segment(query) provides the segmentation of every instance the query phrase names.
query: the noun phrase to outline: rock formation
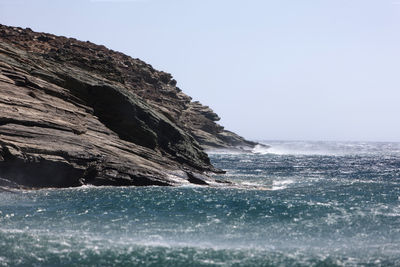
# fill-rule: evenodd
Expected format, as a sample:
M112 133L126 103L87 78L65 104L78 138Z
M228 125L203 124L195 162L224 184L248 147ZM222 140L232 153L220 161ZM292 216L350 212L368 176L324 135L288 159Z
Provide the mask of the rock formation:
M252 147L255 143L247 141L217 124L219 117L208 107L193 101L176 86L176 82L170 74L156 70L142 61L89 42L82 42L75 39L34 32L30 30L0 25L0 178L14 184L29 187L67 187L85 184L102 185L177 185L186 183L209 184L215 182L205 174L222 172L212 166L204 148Z

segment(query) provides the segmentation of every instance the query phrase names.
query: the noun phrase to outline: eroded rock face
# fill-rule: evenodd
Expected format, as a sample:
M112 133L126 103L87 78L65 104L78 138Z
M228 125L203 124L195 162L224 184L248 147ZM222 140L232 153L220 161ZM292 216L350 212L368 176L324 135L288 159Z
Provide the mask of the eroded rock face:
M213 181L203 174L220 171L212 166L202 147L225 147L254 144L225 130L215 122L220 118L210 109L197 102L192 102L190 97L181 92L170 74L154 70L151 66L139 60L94 44L13 27L0 26L0 177L26 187L65 187L85 184L104 185L175 185L185 183L207 184Z

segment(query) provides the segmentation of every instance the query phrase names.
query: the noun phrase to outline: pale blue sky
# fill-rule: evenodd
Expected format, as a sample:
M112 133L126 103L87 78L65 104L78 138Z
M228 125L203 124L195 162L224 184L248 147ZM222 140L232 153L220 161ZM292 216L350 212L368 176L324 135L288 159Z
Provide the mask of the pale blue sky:
M94 42L143 60L157 68L171 73L176 79L180 88L189 95L214 109L222 118L221 123L227 128L251 139L338 140L400 141L400 0L277 0L273 1L193 0L67 0L0 0L0 23L14 26L29 27L36 31L42 31Z

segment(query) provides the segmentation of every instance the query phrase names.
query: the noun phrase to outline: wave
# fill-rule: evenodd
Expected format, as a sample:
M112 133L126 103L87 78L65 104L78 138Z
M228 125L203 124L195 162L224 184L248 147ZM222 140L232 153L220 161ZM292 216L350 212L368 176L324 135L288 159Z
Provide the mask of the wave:
M272 186L271 190L282 190L288 188L289 185L294 183L295 181L291 179L287 179L289 180L274 180Z
M338 156L362 154L367 155L381 154L390 155L400 155L400 143L386 142L346 142L324 141L258 141L262 145L257 145L253 148L252 153L262 155L270 154L281 155L327 155Z
M252 147L240 147L228 149L226 148L216 149L212 149L205 151L211 155L239 155L250 154L265 155L269 154L278 155L328 155L337 156L361 154L373 154L400 155L400 143L380 142L346 142L324 141L258 141L258 145Z
M327 147L322 145L305 143L292 142L286 143L268 143L269 146L257 145L253 148L252 153L262 155L270 154L279 155L337 155L341 154L340 149L330 149Z
M286 141L282 142L278 141L269 141L271 142L262 141L252 148L245 148L219 149L206 150L206 152L211 155L243 155L247 154L266 155L270 154L275 155L339 155L364 153L372 153L381 151L381 148L363 144L351 143L321 142Z

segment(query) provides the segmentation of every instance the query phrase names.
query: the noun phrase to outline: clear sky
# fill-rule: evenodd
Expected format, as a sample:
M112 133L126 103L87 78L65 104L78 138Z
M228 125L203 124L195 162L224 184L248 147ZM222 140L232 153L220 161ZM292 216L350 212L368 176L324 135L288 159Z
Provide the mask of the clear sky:
M172 73L181 89L189 95L214 109L222 117L221 125L251 139L312 140L400 141L400 0L222 0L7 0L0 0L0 23L14 26L29 27L36 31L48 32L94 42L143 60L157 69Z

